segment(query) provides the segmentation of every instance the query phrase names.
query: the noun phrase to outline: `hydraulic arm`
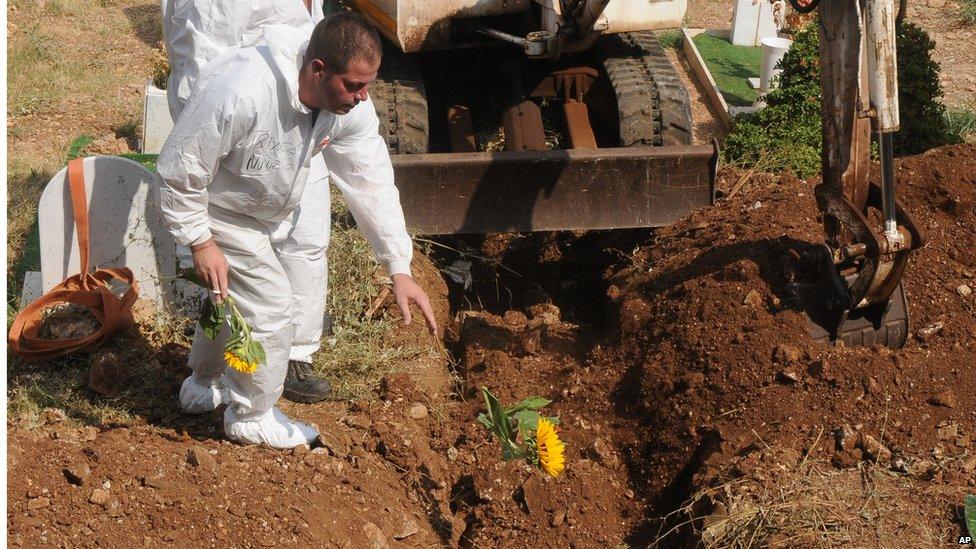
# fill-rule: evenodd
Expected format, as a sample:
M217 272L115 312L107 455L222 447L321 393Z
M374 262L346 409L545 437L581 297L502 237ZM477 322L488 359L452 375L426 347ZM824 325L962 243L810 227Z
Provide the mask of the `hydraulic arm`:
M900 283L911 251L924 245L924 237L896 202L891 136L899 127L895 26L896 12L893 0L822 0L798 7L804 12L819 7L819 24L823 138L823 180L815 192L823 216L826 242L817 260L819 270L817 283L795 285L815 338L832 341L841 340L850 345L882 344L899 348L906 341L909 328L907 301ZM869 169L872 131L878 138L881 168L880 185L870 182Z

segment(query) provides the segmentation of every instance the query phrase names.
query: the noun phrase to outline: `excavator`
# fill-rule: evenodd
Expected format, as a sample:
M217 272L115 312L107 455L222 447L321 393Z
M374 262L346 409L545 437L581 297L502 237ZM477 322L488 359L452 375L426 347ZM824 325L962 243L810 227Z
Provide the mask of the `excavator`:
M694 145L690 98L653 31L681 26L688 0L380 0L348 0L386 39L384 60L371 93L392 158L408 228L423 235L664 227L693 209L714 205L719 144ZM794 9L805 14L818 9L823 134L822 181L814 192L823 220L826 241L817 251L798 258L810 275L788 285L794 301L806 316L813 339L827 344L903 346L909 331L908 306L901 282L910 252L924 244L924 237L895 200L891 134L899 125L893 0L789 0ZM873 185L869 177L872 133L877 135L882 183ZM546 125L558 127L558 139L549 133ZM484 137L500 126L494 141Z

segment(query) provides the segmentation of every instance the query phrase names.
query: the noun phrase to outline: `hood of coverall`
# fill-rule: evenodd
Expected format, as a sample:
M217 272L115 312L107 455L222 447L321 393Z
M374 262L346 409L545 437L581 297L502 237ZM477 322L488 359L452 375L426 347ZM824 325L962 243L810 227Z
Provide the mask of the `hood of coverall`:
M293 108L304 113L310 113L311 109L303 104L299 98L299 76L304 60L304 54L308 45L308 40L303 33L297 33L294 28L287 25L269 25L264 28L263 40L269 51L273 68L279 73L286 89L288 101Z

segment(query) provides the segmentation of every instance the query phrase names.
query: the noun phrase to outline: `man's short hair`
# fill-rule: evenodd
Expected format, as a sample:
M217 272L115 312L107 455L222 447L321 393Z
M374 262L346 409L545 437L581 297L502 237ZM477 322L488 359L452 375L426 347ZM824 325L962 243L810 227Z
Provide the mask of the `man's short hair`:
M379 33L360 15L349 10L331 16L319 22L313 31L306 53L305 62L307 63L313 59L321 59L331 72L345 73L353 59L357 58L372 63L380 61L382 48Z

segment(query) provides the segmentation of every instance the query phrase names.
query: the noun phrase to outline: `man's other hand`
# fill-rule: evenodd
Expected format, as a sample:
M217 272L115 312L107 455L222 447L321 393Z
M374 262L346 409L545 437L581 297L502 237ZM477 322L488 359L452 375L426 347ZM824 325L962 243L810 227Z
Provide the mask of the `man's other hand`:
M425 319L429 332L435 336L438 332L438 327L427 295L411 276L404 274L392 274L393 287L392 291L403 316L405 325L409 325L412 319L410 308L410 302L416 303L420 309Z
M228 297L228 263L224 255L219 248L213 238L202 243L191 247L195 272L207 285L211 292L211 297L218 303Z

